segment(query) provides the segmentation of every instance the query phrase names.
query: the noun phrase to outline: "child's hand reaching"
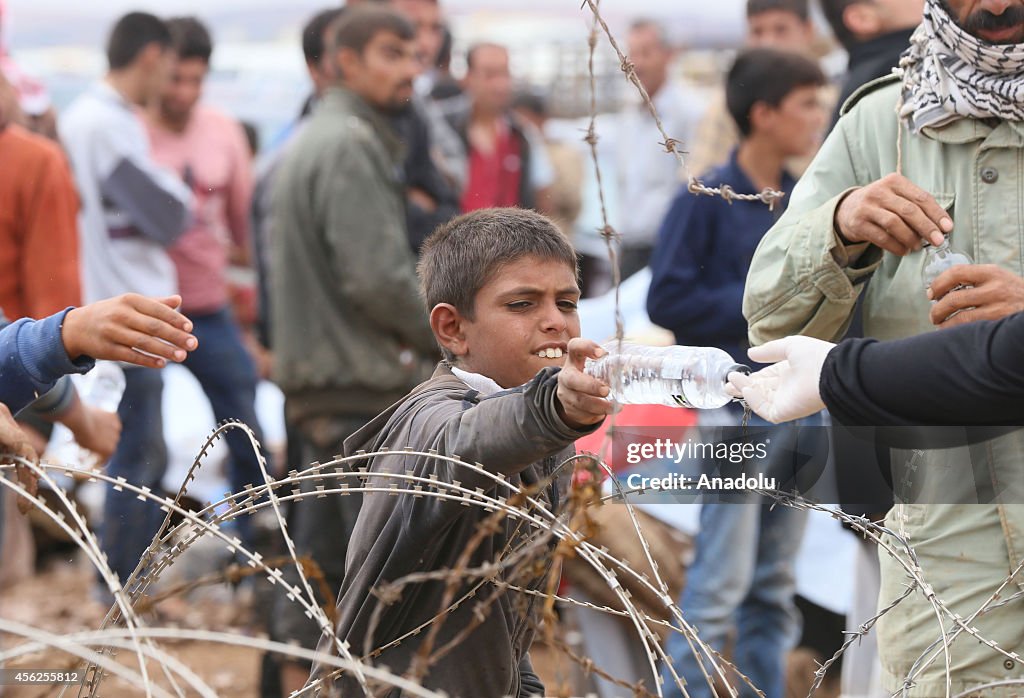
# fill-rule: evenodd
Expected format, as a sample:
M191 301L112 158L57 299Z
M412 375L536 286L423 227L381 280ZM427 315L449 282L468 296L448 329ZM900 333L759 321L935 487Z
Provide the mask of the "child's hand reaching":
M151 368L162 368L169 361L182 362L190 350L199 346L196 338L191 335L192 322L175 310L181 303L180 295L156 299L134 294L125 294L120 296L73 309L65 317L62 332L63 341L69 357L73 360L83 355L98 359L105 359L125 362Z
M605 398L609 395L609 387L598 379L583 372L586 358L598 359L606 353L600 345L590 339L574 338L568 342L566 361L558 377L557 399L559 415L568 427L579 429L601 422L613 409L613 404Z

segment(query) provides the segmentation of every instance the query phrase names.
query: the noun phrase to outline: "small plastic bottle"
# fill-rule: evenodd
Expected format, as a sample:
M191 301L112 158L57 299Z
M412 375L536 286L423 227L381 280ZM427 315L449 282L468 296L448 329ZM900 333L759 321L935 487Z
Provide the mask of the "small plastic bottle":
M85 404L109 412L117 412L126 384L123 370L118 363L111 361L97 361L93 369L83 376L72 376L80 400ZM88 465L95 456L78 446L71 431L62 424L55 424L47 450L49 456L63 462L76 464L82 466Z
M585 373L600 379L611 387L610 399L619 404L651 404L706 409L720 408L735 399L726 392L728 374L735 371L750 371L749 367L736 363L728 353L717 348L673 346L665 347L651 347L612 340L602 346L609 353L597 360L587 359Z
M955 266L974 263L971 257L965 253L952 247L948 235L938 247L925 243L924 249L925 255L925 260L922 272L922 278L925 290L929 289L933 283L943 272ZM933 304L938 301L932 300Z
M81 399L87 404L107 412L117 412L126 384L124 372L118 363L111 361L98 361L92 370L83 376L79 390Z

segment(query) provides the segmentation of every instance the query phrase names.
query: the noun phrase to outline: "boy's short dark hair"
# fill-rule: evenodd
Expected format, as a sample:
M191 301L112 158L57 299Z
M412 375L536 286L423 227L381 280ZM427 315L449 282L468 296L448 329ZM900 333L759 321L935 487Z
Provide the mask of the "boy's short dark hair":
M172 39L170 32L165 22L154 15L141 12L133 12L125 15L116 22L109 36L106 50L109 69L114 70L122 69L131 65L145 48L155 42L163 48L170 47Z
M411 22L403 16L392 10L382 6L364 5L344 12L334 23L331 28L330 49L336 51L342 48L349 48L361 55L369 43L379 34L385 32L394 34L404 41L412 41L415 37L415 28Z
M843 14L848 7L865 0L821 0L822 11L837 41L847 50L857 43L854 35L846 26L843 20Z
M171 46L180 60L199 59L208 65L212 54L213 48L212 40L209 32L205 25L194 16L169 19L166 23L172 38Z
M750 112L756 103L762 102L777 108L785 98L796 89L803 87L819 87L825 84L825 77L818 65L811 60L797 53L765 48L757 48L742 52L736 59L727 76L726 85L726 102L728 110L744 138L751 134Z
M302 45L304 57L307 64L312 64L318 62L324 54L326 47L324 39L329 26L343 14L345 7L322 10L312 17L302 29Z
M474 317L476 295L501 267L528 256L564 262L578 278L578 267L576 253L568 239L548 218L530 210L515 208L488 208L467 213L440 226L424 243L417 268L423 297L429 311L441 302L450 304L471 321ZM445 358L452 359L447 350L442 348Z
M809 5L808 0L747 0L747 8L746 13L748 18L770 11L778 11L789 12L795 15L805 22L809 20Z

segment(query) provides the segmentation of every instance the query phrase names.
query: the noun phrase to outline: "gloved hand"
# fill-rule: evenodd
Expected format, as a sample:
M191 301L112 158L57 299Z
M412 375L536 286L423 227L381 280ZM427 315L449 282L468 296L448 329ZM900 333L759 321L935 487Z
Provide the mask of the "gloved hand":
M816 413L825 408L819 394L819 383L822 366L827 355L835 345L831 343L805 336L791 336L752 348L748 352L750 359L760 363L774 364L751 375L736 373L729 374L730 392L744 399L749 407L762 418L773 423L787 422Z

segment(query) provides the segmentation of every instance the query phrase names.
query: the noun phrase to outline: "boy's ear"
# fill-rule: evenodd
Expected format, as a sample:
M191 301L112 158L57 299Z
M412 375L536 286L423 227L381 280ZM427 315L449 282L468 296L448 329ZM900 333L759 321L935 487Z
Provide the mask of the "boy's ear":
M766 102L762 101L757 101L750 107L749 116L749 122L752 133L757 133L766 127L771 116L775 111L773 107Z
M465 319L453 305L446 303L439 303L432 309L429 318L430 326L439 343L457 357L465 355L468 348L466 342L464 323Z

